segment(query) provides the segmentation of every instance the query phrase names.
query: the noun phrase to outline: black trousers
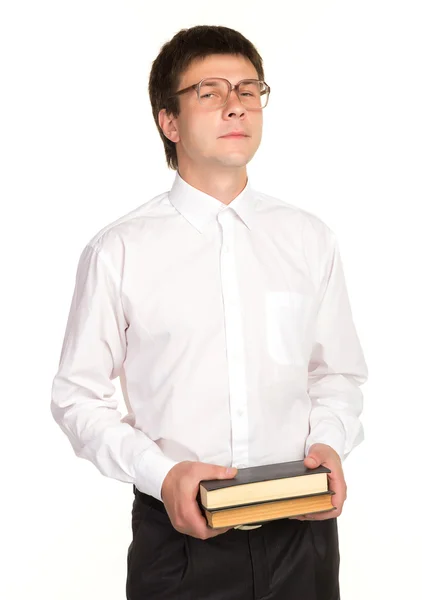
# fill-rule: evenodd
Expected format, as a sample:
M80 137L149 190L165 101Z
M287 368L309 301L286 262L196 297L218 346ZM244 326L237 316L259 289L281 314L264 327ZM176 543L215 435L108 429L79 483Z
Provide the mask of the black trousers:
M264 523L261 528L250 530L231 530L213 538L202 540L181 533L174 529L162 503L156 499L140 492L134 485L135 495L132 512L133 539L128 549L126 593L128 600L340 600L339 583L339 557L337 520L305 521L282 519Z

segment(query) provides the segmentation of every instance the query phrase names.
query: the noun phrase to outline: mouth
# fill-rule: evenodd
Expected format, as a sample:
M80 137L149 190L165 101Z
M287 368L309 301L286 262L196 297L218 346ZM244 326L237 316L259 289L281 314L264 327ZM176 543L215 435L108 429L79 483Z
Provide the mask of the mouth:
M229 139L233 138L234 139L240 139L250 137L243 134L228 134L230 135L221 136L222 138Z

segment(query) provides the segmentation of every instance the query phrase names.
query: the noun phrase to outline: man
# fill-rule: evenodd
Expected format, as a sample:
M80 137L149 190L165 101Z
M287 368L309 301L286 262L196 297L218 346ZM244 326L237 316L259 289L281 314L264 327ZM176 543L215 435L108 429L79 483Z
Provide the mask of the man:
M151 68L149 90L153 114L165 148L168 166L177 171L172 189L152 199L101 230L82 252L58 372L53 382L52 413L79 456L91 460L104 475L132 484L135 495L132 516L133 539L128 552L127 599L196 600L339 600L337 521L347 494L341 462L363 438L361 422L362 396L359 386L367 380L367 368L352 319L337 242L333 232L319 218L303 210L252 189L245 168L259 147L270 87L265 83L262 60L254 46L238 32L224 27L200 26L178 32L161 50ZM307 467L328 466L335 511L267 522L256 528L210 530L195 501L200 480L233 477L239 468L302 459ZM119 375L129 414L121 420L112 382Z

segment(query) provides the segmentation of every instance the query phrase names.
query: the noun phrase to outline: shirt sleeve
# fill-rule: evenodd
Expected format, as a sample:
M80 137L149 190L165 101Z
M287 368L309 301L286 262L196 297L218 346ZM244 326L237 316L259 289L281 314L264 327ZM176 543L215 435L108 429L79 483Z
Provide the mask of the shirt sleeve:
M102 254L102 250L88 244L84 249L79 260L76 277L76 281L59 362L59 367L52 384L51 411L54 419L68 438L76 455L92 462L104 476L133 484L141 491L161 500L161 485L169 470L177 463L164 455L158 445L143 432L121 419L122 415L117 409L118 401L114 398L115 388L112 381L121 374L126 354L126 334L127 324L121 300L119 276L108 257Z
M368 372L366 363L353 321L338 244L334 234L330 231L330 248L326 262L322 282L319 310L317 315L314 342L308 368L308 392L312 405L310 416L310 432L305 445L305 456L313 443L322 443L331 446L339 455L342 460L364 439L363 427L359 417L363 408L363 396L360 386L367 381Z

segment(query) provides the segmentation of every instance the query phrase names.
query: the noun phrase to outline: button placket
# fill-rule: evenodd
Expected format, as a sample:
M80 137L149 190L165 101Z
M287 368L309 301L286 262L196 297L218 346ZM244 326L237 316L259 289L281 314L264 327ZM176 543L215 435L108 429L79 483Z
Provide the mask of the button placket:
M226 339L229 380L230 409L232 429L232 464L248 464L248 435L249 431L248 422L246 376L244 353L244 339L241 312L241 307L236 268L236 263L234 251L234 221L235 215L231 210L227 209L218 216L222 231L221 274L221 280L225 320Z

